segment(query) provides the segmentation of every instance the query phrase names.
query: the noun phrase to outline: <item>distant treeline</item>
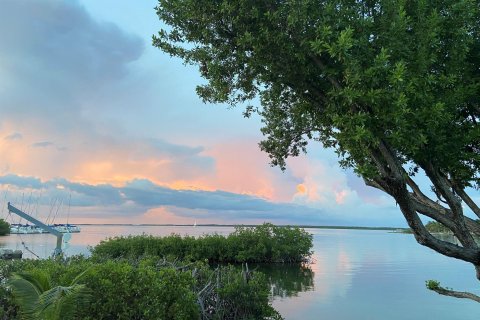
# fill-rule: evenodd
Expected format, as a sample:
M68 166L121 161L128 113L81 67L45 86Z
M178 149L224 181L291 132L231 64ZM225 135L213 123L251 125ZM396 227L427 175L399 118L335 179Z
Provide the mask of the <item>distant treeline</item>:
M135 258L145 256L173 258L188 261L203 261L208 260L209 263L242 263L246 262L269 263L280 263L303 262L308 260L312 253L312 235L299 227L281 227L267 223L253 227L236 226L234 232L227 236L215 234L198 237L174 235L163 237L158 237L143 235L139 236L117 237L103 241L92 250L92 259L98 259Z

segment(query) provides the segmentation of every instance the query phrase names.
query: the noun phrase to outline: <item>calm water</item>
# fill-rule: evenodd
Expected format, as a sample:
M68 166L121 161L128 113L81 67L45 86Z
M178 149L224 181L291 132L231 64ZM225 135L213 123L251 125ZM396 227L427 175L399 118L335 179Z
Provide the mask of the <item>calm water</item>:
M314 236L315 263L308 269L292 266L274 266L261 268L269 275L272 285L273 305L287 319L366 319L370 320L399 319L405 320L428 319L444 320L459 319L478 319L480 315L480 305L474 302L441 296L426 289L424 283L428 279L438 279L443 285L459 290L471 291L480 294L480 287L469 264L441 256L417 244L411 235L389 233L385 231L339 230L326 230L308 229ZM105 238L117 235L142 234L167 235L171 233L197 235L216 232L220 234L229 234L234 228L222 227L195 227L125 226L83 226L81 233L72 235L70 246L66 249L67 254L88 253L88 246L93 246ZM54 237L47 234L41 235L12 235L0 238L0 247L23 249L21 242L38 255L44 257L51 254L55 241Z

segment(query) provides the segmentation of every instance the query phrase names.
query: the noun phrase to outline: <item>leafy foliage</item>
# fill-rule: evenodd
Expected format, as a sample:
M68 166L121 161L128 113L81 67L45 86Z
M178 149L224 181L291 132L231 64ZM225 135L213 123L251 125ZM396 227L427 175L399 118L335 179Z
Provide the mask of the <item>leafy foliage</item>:
M31 315L52 319L60 318L89 319L203 319L207 320L222 319L282 319L269 303L269 298L272 279L266 279L262 273L249 271L247 265L241 267L223 266L214 269L209 265L198 261L221 262L282 262L303 261L311 255L312 235L302 229L294 227L278 227L268 224L255 227L238 227L230 236L206 235L198 239L174 235L162 238L144 236L117 238L104 241L93 249L91 258L73 257L63 260L28 260L0 262L0 299L3 307L0 311L0 315L11 320ZM75 307L68 295L75 296L75 289L88 289L91 296L87 307L82 303ZM291 287L289 295L296 290Z
M440 282L439 282L435 280L428 280L427 279L426 284L427 289L432 290L438 289L440 286Z
M206 320L215 319L283 319L280 315L269 303L269 286L265 276L261 273L248 271L248 267L242 268L241 272L233 266L220 266L214 269L205 265L197 265L194 270L196 281L194 290L197 292L202 318Z
M147 258L106 260L101 262L81 257L73 257L66 260L34 260L4 261L0 263L0 276L1 282L0 299L3 303L0 316L7 319L23 319L34 313L34 318L56 319L57 315L62 314L61 319L154 319L175 320L212 319L282 319L270 305L268 300L269 286L263 275L255 272L243 272L232 267L224 267L213 269L200 262L186 264L151 257ZM89 289L91 295L88 305L77 305L78 310L71 304L75 301L60 301L57 293L66 293L67 289L61 283L77 284ZM68 305L75 309L62 309ZM24 288L22 297L17 295ZM42 301L42 294L38 292L43 292L46 297ZM74 277L84 271L80 278ZM18 283L20 278L28 280ZM7 288L20 288L12 291ZM45 304L53 307L44 308ZM48 304L48 300L56 302Z
M10 233L10 227L9 223L2 219L0 219L0 236L6 235Z
M183 272L179 272L172 268L164 268L158 269L153 265L142 263L134 266L126 261L107 261L100 264L93 265L85 281L87 286L95 289L96 293L88 315L84 319L176 319L199 319L198 309L195 302L195 295L190 289L194 281L190 274Z
M480 225L464 214L463 206L468 206L480 219L480 208L467 193L470 187L480 187L480 68L480 8L478 1L468 0L413 1L405 0L328 0L237 0L159 0L156 13L167 26L153 37L153 45L189 64L196 65L207 83L197 87L197 92L204 101L246 106L245 116L258 111L264 124L262 131L266 138L259 146L270 155L272 164L285 168L287 158L305 152L308 142L316 141L336 151L344 168L351 168L369 184L394 198L418 242L442 254L472 263L480 280L480 248L471 234L480 235ZM460 242L460 246L438 239L424 227L420 214L445 225ZM430 180L431 190L424 191L414 180L419 172ZM260 106L250 105L256 97L260 100Z
M41 271L34 270L29 272L24 272L14 273L9 280L7 284L11 289L13 294L14 300L18 303L22 319L75 319L85 308L89 301L90 296L89 291L84 284L78 284L79 275L67 286L52 286L48 275Z
M475 1L347 1L343 0L325 1L310 0L298 1L230 1L160 0L156 14L170 27L160 31L153 39L153 44L168 53L181 58L187 63L196 64L209 83L198 87L198 93L205 101L238 104L259 95L263 106L260 112L265 124L263 132L268 138L261 145L270 155L274 164L285 165L284 159L289 155L296 155L304 149L308 139L313 137L329 147L334 147L342 158L342 164L353 167L362 175L373 176L379 173L368 152L385 139L404 163L435 159L435 164L464 184L472 180L476 183L480 160L478 153L479 131L477 127L479 79L478 65L479 53L479 9Z
M200 261L207 260L211 263L218 262L230 262L234 263L251 262L302 262L307 260L312 253L312 235L304 230L297 227L280 227L266 223L255 227L236 227L235 231L228 236L212 235L206 235L196 238L188 236L184 237L173 235L165 237L139 236L118 237L103 241L92 250L92 258L97 259L133 258L145 256L168 257L192 261Z

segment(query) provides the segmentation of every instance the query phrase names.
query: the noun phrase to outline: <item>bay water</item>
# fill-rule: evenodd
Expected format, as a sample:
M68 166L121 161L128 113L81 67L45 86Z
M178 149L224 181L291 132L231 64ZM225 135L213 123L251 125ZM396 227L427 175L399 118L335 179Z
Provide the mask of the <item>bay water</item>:
M266 273L270 280L272 288L272 304L286 319L381 320L385 319L400 320L433 319L440 320L463 319L461 320L478 319L480 315L480 304L472 301L442 296L426 289L425 281L431 279L439 280L442 285L463 291L469 291L480 295L480 287L472 267L467 263L440 255L416 243L412 235L379 230L354 230L320 229L305 229L313 234L314 246L313 263L306 267L294 265L272 265L250 266ZM149 234L162 236L174 233L182 235L197 235L216 233L226 235L233 231L233 227L179 226L83 225L80 233L73 234L65 250L67 255L80 254L89 255L89 246L94 246L104 239L115 236ZM23 234L0 237L0 247L24 250L24 257L34 257L34 254L42 258L50 256L55 245L55 237L48 234Z

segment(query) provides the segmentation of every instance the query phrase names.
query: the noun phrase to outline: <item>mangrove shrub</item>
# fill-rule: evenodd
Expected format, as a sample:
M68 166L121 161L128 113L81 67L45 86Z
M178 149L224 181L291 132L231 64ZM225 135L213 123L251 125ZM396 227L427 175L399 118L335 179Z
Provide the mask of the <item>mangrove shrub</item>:
M12 281L17 281L17 274L29 274L34 276L29 278L30 283L45 283L48 277L48 288L67 290L74 284L87 289L89 294L88 303L78 303L79 300L68 301L71 309L53 310L66 319L99 320L103 319L146 320L198 320L231 319L282 319L269 303L270 288L263 274L255 272L247 272L231 267L222 267L214 269L203 263L193 263L169 262L163 259L154 258L105 260L100 262L85 257L72 257L65 260L24 260L0 262L0 319L22 319L30 312L35 310L40 299L34 297L29 304L17 297ZM53 305L68 305L61 302L62 295ZM45 319L54 319L50 315Z
M217 262L228 263L259 262L263 263L294 262L303 262L309 259L312 253L312 235L299 227L281 227L267 223L253 227L237 226L234 232L226 236L216 234L197 237L173 235L162 237L158 237L142 235L138 236L118 237L105 240L91 250L93 259L130 258L136 258L144 256L169 257L182 260L197 261L207 260L211 263Z

